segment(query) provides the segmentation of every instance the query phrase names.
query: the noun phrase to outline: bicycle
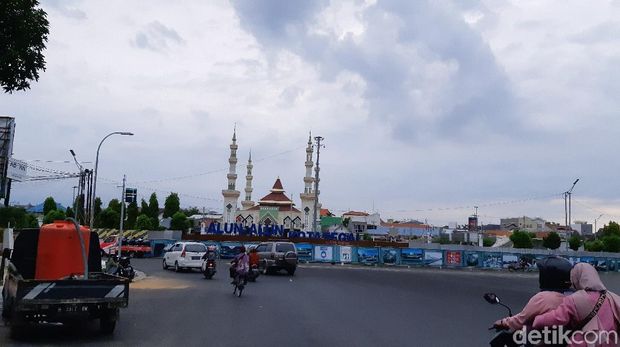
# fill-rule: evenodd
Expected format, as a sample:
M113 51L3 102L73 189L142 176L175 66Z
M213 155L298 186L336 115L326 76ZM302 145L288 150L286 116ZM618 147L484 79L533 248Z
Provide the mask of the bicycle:
M236 296L241 297L242 293L247 282L246 276L244 275L237 274L233 282L234 288L233 295L238 295Z

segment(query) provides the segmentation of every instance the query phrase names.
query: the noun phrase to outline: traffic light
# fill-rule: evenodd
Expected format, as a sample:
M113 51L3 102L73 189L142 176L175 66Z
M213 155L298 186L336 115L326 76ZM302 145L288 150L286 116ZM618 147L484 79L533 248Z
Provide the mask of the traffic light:
M129 203L136 202L137 200L137 189L135 188L126 188L125 191L125 202Z

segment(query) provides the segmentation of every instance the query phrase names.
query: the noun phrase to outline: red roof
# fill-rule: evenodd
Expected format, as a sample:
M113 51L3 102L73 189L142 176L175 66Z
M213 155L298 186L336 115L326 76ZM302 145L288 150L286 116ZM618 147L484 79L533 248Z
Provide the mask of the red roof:
M333 214L327 209L320 209L320 216L329 216Z
M283 186L280 179L278 177L274 184L272 190L284 190L283 187Z
M369 214L364 212L350 211L345 213L342 215L359 216L368 216Z
M300 212L299 210L294 207L293 207L290 205L282 205L278 207L278 210L282 212L286 212L290 211L295 212ZM247 211L256 211L260 210L260 206L258 205L256 205L246 210Z
M273 192L269 194L262 198L261 198L259 202L264 201L272 201L285 202L289 202L291 201L284 193L280 192Z
M381 226L387 227L404 228L430 228L430 226L425 224L409 223L393 223L381 222Z

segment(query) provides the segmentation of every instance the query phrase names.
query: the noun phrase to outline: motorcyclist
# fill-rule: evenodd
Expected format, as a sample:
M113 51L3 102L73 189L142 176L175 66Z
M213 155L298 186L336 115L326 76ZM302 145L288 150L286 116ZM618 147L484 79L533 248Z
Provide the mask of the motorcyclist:
M234 278L233 284L238 282L243 279L245 284L247 274L249 269L249 257L246 253L246 250L244 246L241 246L239 250L241 253L237 254L231 263L235 273Z
M216 247L213 245L211 245L207 247L207 252L203 255L202 259L205 260L215 260L216 258Z
M521 312L515 315L498 320L494 323L494 327L499 328L507 328L513 330L518 330L526 326L531 326L536 316L554 309L558 307L563 301L565 294L571 286L570 275L572 264L565 258L555 256L551 256L536 262L539 269L539 282L540 292L536 294L530 299Z

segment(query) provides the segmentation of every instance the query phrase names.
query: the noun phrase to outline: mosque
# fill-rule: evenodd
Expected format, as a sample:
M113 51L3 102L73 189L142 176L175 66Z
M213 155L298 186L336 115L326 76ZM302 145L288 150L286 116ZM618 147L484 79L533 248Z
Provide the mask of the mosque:
M289 230L312 231L315 205L315 194L313 185L315 180L312 176L313 164L313 148L311 135L309 136L306 151L304 186L304 192L300 194L301 210L297 209L292 199L287 196L279 176L275 182L269 193L256 203L252 199L253 188L252 183L253 177L252 172L253 166L250 152L246 169L246 177L245 196L241 203L241 209L238 203L241 194L236 188L237 175L236 171L238 146L236 142L236 129L233 133L232 142L230 146L229 169L227 176L228 184L227 189L222 190L224 201L222 220L222 224L240 224L244 226L258 225L267 226L281 226ZM320 205L316 204L319 212Z

